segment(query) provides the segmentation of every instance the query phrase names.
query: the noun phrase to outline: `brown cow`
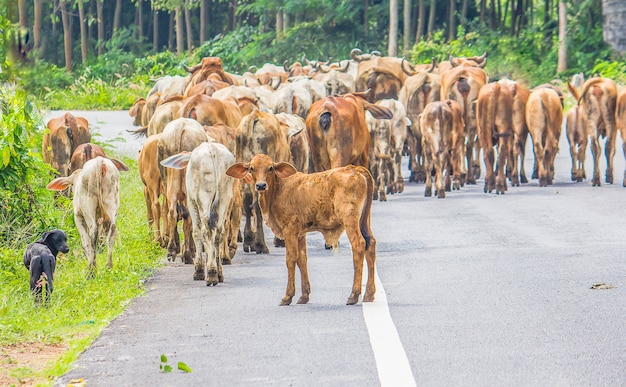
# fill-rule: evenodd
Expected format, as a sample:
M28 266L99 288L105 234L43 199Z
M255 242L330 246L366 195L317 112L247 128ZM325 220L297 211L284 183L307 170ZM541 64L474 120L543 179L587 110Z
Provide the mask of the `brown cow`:
M218 57L204 57L201 61L201 63L191 67L184 66L185 70L191 74L191 79L187 85L187 88L191 87L209 78L210 74L216 74L221 81L231 85L237 85L236 77L231 74L225 72L222 66L222 60Z
M285 113L279 113L275 115L279 120L282 131L286 138L289 145L291 157L290 159L290 163L295 166L298 171L308 173L310 165L310 149L306 127L304 119L298 115Z
M425 197L432 196L432 170L435 174L435 193L438 198L445 198L445 192L451 190L451 176L453 176L454 184L454 189L459 190L461 185L461 175L466 172L464 165L464 145L465 139L462 112L458 102L451 100L430 102L420 116L420 127L425 169L428 173L426 174ZM445 181L443 177L444 171L446 174Z
M372 302L375 296L375 278L376 242L370 226L373 187L373 180L367 168L352 165L314 174L304 174L299 172L290 164L283 162L274 162L268 155L257 155L248 163L239 162L229 167L226 173L230 176L248 181L253 184L259 196L258 200L266 222L276 235L285 239L288 275L287 288L280 305L290 305L295 294L295 265L300 269L302 294L298 301L299 304L307 304L311 290L308 274L306 248L306 232L318 231L323 234L327 245L336 246L342 233L345 229L352 248L354 275L352 291L346 303L350 305L357 303L361 294L364 256L367 260L368 278L363 302Z
M76 148L81 144L90 142L91 136L88 126L88 121L83 117L75 116L68 112L59 117L50 119L47 124L48 130L43 134L42 149L43 161L49 164L62 176L68 176L71 157Z
M443 74L451 69L459 66L463 66L484 68L486 64L487 52L485 51L482 56L464 57L455 57L452 55L449 56L449 61L444 61L438 64L438 70L439 74Z
M585 125L587 135L591 138L591 149L594 162L594 169L592 181L592 186L600 186L600 173L599 164L601 153L600 137L606 137L605 148L605 153L607 162L606 177L606 183L613 184L613 162L615 151L616 131L616 113L617 89L614 81L607 78L591 78L584 83L581 93L575 95L579 105L582 105L583 121Z
M370 145L370 138L365 120L365 110L370 111L375 119L390 119L393 115L389 109L367 102L365 93L351 93L340 97L330 96L313 104L306 120L306 126L308 131L313 171L318 172L350 164L359 165L368 168Z
M398 97L399 101L406 107L407 116L411 121L411 125L407 133L407 142L409 154L409 167L411 171L409 179L410 182L421 182L425 181L425 177L421 139L420 124L419 116L423 111L426 105L432 102L439 101L441 94L441 80L438 75L427 71L422 71L410 76L406 79Z
M616 121L617 128L620 132L623 143L623 152L626 159L626 88L624 88L619 94L617 98ZM624 172L623 185L626 188L626 169Z
M366 115L366 120L370 134L372 138L370 161L370 170L374 178L376 186L374 198L382 201L386 201L386 193L401 193L404 189L404 182L401 171L402 152L407 134L407 128L412 122L407 118L406 111L403 104L394 99L385 99L376 102L377 105L387 108L392 112L393 116L391 119L379 120L374 119L369 112Z
M51 190L62 191L73 184L73 199L74 219L80 235L84 253L88 259L88 277L95 275L96 263L97 243L100 235L105 235L108 251L107 267L112 268L112 252L117 232L116 225L116 219L119 206L119 171L109 159L97 157L86 162L82 169L76 171L70 176L56 178L48 184L47 188Z
M286 137L283 132L278 118L273 114L255 110L243 119L237 129L236 159L239 161L251 159L254 155L262 153L270 155L274 160L289 162L291 157L290 150ZM261 211L256 200L253 200L253 192L249 186L245 184L243 192L243 208L246 219L244 229L243 252L270 253L265 241ZM275 238L275 246L282 245L281 241ZM255 230L253 230L252 221L253 215L255 220Z
M210 126L220 122L232 128L236 128L242 120L242 114L237 104L232 98L222 100L202 94L197 94L186 99L181 108L181 117L190 118L195 119L203 125Z
M499 82L493 82L481 87L478 97L476 113L477 119L477 133L483 153L486 170L484 192L489 194L495 188L497 194L503 194L507 191L506 168L510 163L509 159L514 135L512 124L512 117L513 97L510 89ZM497 164L494 164L494 146L497 146ZM497 171L494 176L494 167Z
M474 102L477 100L479 91L487 82L487 76L484 70L478 67L458 66L442 74L442 88L441 99L450 99L458 101L461 106L465 125L466 141L466 153L468 173L465 181L469 184L476 184L476 179L480 178L480 164L479 160L480 150L480 144L477 138L477 133L476 114Z
M202 125L193 119L183 118L178 118L166 126L157 144L157 159L159 163L160 175L164 185L167 208L167 224L168 228L165 233L169 260L174 261L180 249L180 242L177 225L179 218L183 220L184 245L183 252L183 263L193 263L194 249L194 244L191 232L192 226L187 207L187 195L185 185L185 171L167 168L163 167L160 162L171 156L184 151L192 151L199 145L208 140L207 135Z
M85 143L78 146L75 150L71 158L70 165L70 174L79 169L82 169L84 164L88 161L98 156L106 158L113 162L119 171L128 171L128 167L122 162L116 159L107 157L104 149L97 145L89 143Z
M582 105L576 104L567 111L564 121L565 129L570 149L570 154L572 163L571 172L571 180L581 182L586 178L586 174L584 165L588 144L588 137L583 119L585 114ZM578 91L574 85L568 82L568 88L572 96L578 96Z
M148 124L143 122L143 116L146 103L146 98L138 98L131 107L128 112L129 116L133 118L133 126L145 126Z
M539 179L539 186L542 187L553 184L554 172L554 161L559 149L559 141L563 114L562 109L561 100L556 90L546 87L534 88L528 99L526 107L526 120L533 143L535 156L535 164L537 167L537 175Z
M398 95L407 76L406 72L402 68L403 59L394 57L381 57L374 60L373 64L369 71L366 88L370 90L367 95L368 101L373 103L382 99L397 99ZM355 89L358 91L365 91L363 90Z
M513 140L510 151L509 160L510 166L507 164L507 170L512 186L518 186L522 183L528 183L524 167L525 149L528 136L528 129L525 116L526 105L530 92L527 88L518 82L507 79L503 79L499 81L501 86L509 88L512 96L512 116L511 116L513 132Z
M138 157L138 169L140 177L144 185L144 196L146 204L147 218L149 227L154 230L154 240L160 243L162 247L167 247L164 234L167 229L167 218L163 212L167 205L166 201L162 207L160 201L160 196L165 193L159 169L157 147L161 135L160 133L147 138L142 147ZM163 226L160 225L162 220Z

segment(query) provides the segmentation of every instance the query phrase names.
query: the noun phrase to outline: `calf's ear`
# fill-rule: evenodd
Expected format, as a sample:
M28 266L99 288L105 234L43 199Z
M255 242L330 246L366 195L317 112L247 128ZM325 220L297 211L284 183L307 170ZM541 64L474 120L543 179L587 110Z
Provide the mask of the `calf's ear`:
M124 172L124 171L128 171L129 169L124 163L116 159L110 158L109 159L110 161L114 163L114 164L118 170Z
M169 157L161 161L160 164L165 167L169 168L178 169L182 169L187 166L190 159L190 153L185 151Z
M276 175L280 178L285 178L294 174L297 172L296 168L292 165L286 162L280 162L275 164L274 163L274 168Z
M249 163L240 163L242 162L231 165L226 171L226 174L234 178L241 179L243 178L247 175L249 167Z
M53 180L48 184L46 188L50 190L57 191L62 191L69 187L69 186L73 185L75 178L81 173L82 169L75 170L70 176L64 177L60 177Z

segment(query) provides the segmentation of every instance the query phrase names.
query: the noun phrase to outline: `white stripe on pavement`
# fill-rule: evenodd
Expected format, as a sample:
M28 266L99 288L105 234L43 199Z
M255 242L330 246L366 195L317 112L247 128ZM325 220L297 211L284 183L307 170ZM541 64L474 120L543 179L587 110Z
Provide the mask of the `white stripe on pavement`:
M375 274L376 288L375 301L362 303L364 319L368 330L369 336L377 367L380 382L382 387L417 386L411 370L407 356L401 342L395 326L391 318L385 292L376 269ZM363 278L364 285L366 282L366 274Z

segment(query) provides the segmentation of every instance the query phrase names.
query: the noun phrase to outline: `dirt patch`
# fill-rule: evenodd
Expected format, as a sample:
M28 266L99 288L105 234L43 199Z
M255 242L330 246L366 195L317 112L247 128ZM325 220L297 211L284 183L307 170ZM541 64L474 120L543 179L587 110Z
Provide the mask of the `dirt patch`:
M41 375L41 372L48 366L57 361L64 352L68 349L66 345L60 344L28 343L22 343L20 344L0 347L0 386L8 386L15 385L30 386L40 383L44 383L49 381L46 377Z

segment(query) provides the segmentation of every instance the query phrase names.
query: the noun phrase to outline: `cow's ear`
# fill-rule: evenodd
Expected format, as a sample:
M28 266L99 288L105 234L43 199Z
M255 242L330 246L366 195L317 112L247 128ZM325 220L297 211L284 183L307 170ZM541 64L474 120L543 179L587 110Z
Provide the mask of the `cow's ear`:
M393 114L392 111L387 108L378 105L372 104L365 104L365 109L369 111L375 119L389 119L393 118Z
M190 157L190 153L186 151L169 157L161 161L160 164L165 167L175 169L184 169L188 164Z
M55 179L48 184L46 188L50 190L57 191L63 191L74 183L74 179L83 169L79 169L67 177L60 177Z
M286 162L280 162L274 164L274 168L276 175L280 178L285 178L290 176L296 173L297 169L292 165Z
M109 159L110 161L114 163L118 170L124 172L129 170L129 168L122 162L116 159L110 158Z
M240 163L242 162L231 165L228 169L227 168L226 174L234 178L241 179L245 177L248 173L249 165L249 163Z

